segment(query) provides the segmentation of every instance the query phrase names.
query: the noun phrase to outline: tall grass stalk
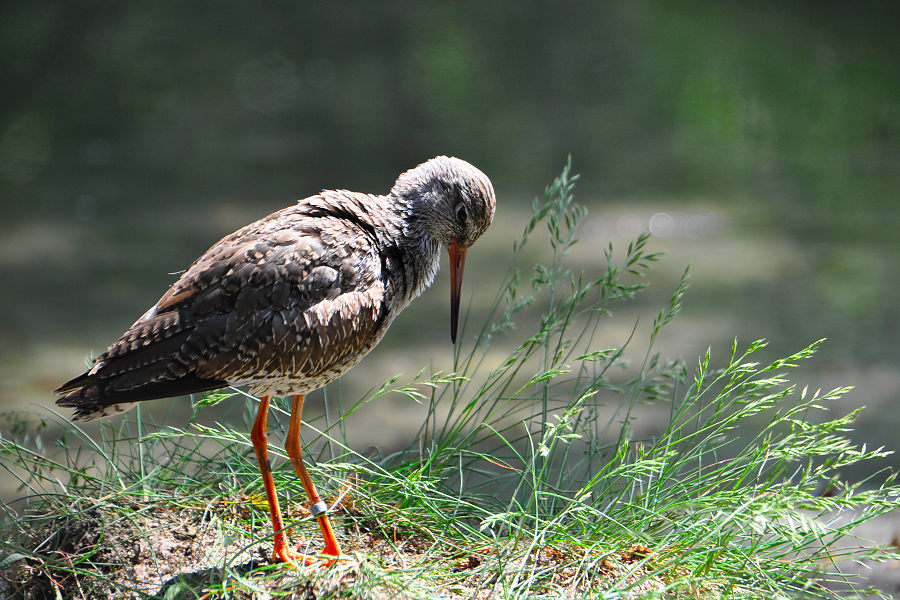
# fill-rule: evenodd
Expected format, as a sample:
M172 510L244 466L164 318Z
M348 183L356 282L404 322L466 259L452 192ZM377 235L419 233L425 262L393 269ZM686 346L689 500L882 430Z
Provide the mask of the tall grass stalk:
M661 254L648 251L649 234L642 234L620 255L609 244L592 272L576 272L567 264L586 210L574 202L571 163L545 193L513 247L510 266L483 321L464 321L451 371L390 378L380 388L328 415L305 431L310 455L322 459L312 470L329 494L347 549L357 551L350 567L297 572L251 557L271 536L247 428L152 425L139 416L104 426L97 441L56 413L34 418L10 415L0 443L0 465L19 480L27 500L5 507L0 562L10 593L24 598L42 582L61 596L108 589L143 597L254 597L304 594L388 597L532 598L537 597L833 597L832 587L854 584L840 570L841 561L897 558L886 550L854 538L854 527L893 509L898 491L892 475L853 484L839 482L838 469L887 454L886 450L854 447L845 436L859 411L834 420L825 411L849 390L841 387L827 392L794 389L785 374L813 355L821 341L783 359L765 362L762 340L743 348L737 342L719 359L710 350L696 362L665 358L654 348L661 330L677 315L688 287L687 271L653 321L644 348L632 350L634 336L615 342L604 334L613 307L628 301L646 287L649 269ZM166 512L215 533L216 545L158 589L119 579L100 543L92 550L61 543L67 523L83 519L114 532L117 525ZM356 452L347 442L343 425L364 404L396 392L427 405L427 416L405 450L376 458ZM652 437L636 439L634 425L640 404L667 405L669 417ZM53 420L68 428L55 453L40 443L40 430ZM315 538L312 519L297 505L288 517L295 533ZM302 489L290 470L277 470L278 487L302 498ZM534 244L548 244L549 258L541 264L522 265ZM196 408L239 394L235 391L205 396ZM157 539L141 528L133 537ZM287 412L281 404L273 429ZM255 399L245 397L249 416Z

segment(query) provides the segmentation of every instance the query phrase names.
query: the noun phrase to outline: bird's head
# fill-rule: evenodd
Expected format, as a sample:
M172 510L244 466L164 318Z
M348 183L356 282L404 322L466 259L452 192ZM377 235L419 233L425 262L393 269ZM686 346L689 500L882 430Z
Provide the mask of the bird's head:
M401 175L397 180L391 192L392 196L399 198L407 208L407 219L411 231L424 238L426 236L448 249L451 277L451 339L455 343L458 324L459 306L466 250L487 230L492 221L496 206L496 200L492 184L485 174L467 162L453 157L438 156Z

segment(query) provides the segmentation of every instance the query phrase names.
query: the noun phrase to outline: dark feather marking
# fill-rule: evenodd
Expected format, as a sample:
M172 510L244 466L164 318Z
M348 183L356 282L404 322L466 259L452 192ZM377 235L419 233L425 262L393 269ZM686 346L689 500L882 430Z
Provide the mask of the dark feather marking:
M143 384L139 387L107 393L109 382L105 381L80 388L57 400L59 406L85 408L110 406L115 404L136 402L215 390L228 386L228 382L203 379L193 376L189 376L175 380L159 381Z

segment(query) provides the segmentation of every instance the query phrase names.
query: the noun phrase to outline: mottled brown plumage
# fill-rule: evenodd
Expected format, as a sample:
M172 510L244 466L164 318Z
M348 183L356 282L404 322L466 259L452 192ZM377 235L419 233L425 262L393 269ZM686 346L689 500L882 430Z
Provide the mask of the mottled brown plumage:
M259 220L222 239L195 262L147 313L105 352L96 358L92 369L62 385L55 393L65 394L56 403L76 409L74 419L88 420L124 410L134 402L213 390L228 386L245 386L262 400L253 442L266 480L265 419L269 396L296 396L291 430L296 434L303 395L332 381L352 367L378 343L397 314L433 281L443 247L449 251L451 276L451 338L455 341L465 251L490 225L495 209L494 191L488 178L472 165L455 158L437 157L401 175L388 195L379 196L343 191L325 191ZM300 459L299 440L289 441L289 453L314 503L315 492ZM266 483L276 531L280 517L269 473ZM330 547L326 518L321 521L328 554L340 553L335 540ZM280 552L276 535L276 554L285 561L296 557L288 551Z
M92 369L55 390L66 395L57 404L77 408L75 418L84 420L102 416L126 403L244 385L255 395L283 396L310 392L341 376L377 344L396 315L431 283L438 267L440 246L467 248L490 224L496 203L490 182L479 170L458 159L438 157L401 176L390 195L378 196L342 191L325 191L257 221L222 239L201 256L151 309L105 352L96 358Z

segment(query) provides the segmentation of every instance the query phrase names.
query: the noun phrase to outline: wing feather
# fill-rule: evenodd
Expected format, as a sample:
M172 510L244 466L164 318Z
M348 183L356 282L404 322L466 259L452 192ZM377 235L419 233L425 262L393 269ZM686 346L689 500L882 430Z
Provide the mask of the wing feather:
M194 263L156 304L104 353L98 356L92 369L60 387L56 392L68 394L59 401L68 405L101 407L120 403L189 393L201 389L246 382L263 377L301 381L341 372L374 346L389 310L384 273L377 242L355 223L331 214L305 215L301 206L282 210L221 240Z

